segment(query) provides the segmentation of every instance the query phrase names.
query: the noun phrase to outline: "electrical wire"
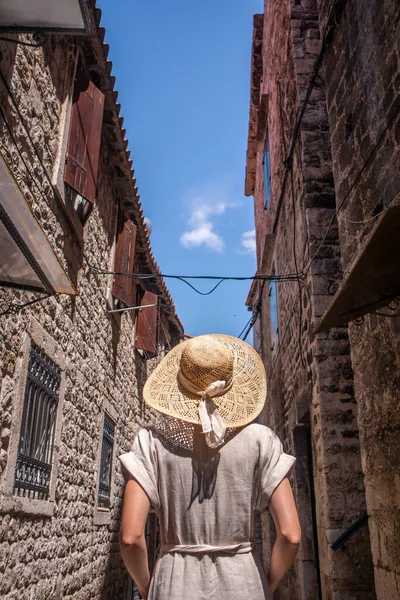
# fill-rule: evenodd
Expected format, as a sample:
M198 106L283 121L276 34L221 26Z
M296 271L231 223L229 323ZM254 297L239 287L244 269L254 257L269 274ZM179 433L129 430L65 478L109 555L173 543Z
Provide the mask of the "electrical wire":
M295 313L295 310L298 299L298 295L296 295L294 299L290 310L288 314L288 317L285 329L284 329L283 333L279 338L278 343L278 347L276 353L274 362L272 368L272 373L277 362L277 358L282 348L284 339L285 339L292 318Z
M177 277L177 279L183 282L200 295L207 296L211 294L223 283L224 279L222 279L213 287L207 292L202 292L199 290L185 279L182 277Z
M187 285L197 293L204 296L210 295L225 281L231 280L238 281L251 281L255 279L264 280L289 281L297 278L297 274L293 274L270 276L234 277L206 276L194 276L161 274L135 274L108 270L92 265L86 255L76 234L73 226L65 214L81 254L88 268L88 274L105 275L120 275L139 280L154 279L166 279L168 278L180 280ZM58 196L50 177L28 129L25 124L18 105L10 88L1 70L0 71L0 78L23 126L35 155L52 190L56 201L58 200ZM37 181L27 163L14 135L10 125L1 106L0 107L0 113L10 136L21 160L30 179L35 186L45 203L57 219L59 217L55 212L41 186ZM187 281L189 279L203 279L218 280L218 283L206 292L201 291Z
M359 181L363 173L368 165L370 161L381 144L388 130L391 126L398 114L400 110L400 100L399 102L390 118L383 129L378 139L364 163L358 173L346 194L339 205L336 212L338 213L342 208L345 203L349 197L352 191Z
M295 210L294 205L293 174L293 158L298 137L300 133L300 127L308 104L314 87L319 76L319 72L328 45L328 41L332 34L335 26L336 11L341 4L343 4L343 0L334 0L326 25L322 41L320 52L314 63L312 72L308 87L295 124L288 154L286 154L286 144L284 136L282 136L283 140L285 154L284 167L284 174L282 182L272 229L272 234L276 233L277 226L286 188L286 184L289 172L291 175L291 179L293 210ZM301 285L300 280L305 278L305 274L304 269L298 270L295 246L295 213L294 216L294 255L296 272L295 279L298 283L300 300L300 320L299 333L300 355L302 364L305 369L305 366L301 343L302 302L301 297ZM281 111L281 125L283 128L283 115ZM330 230L325 233L324 240L325 241ZM282 112L282 102L280 102L281 110ZM333 221L329 225L329 229L332 225Z
M354 224L363 224L374 220L378 218L384 211L385 210L382 210L375 215L365 219L361 220L354 220L346 218L343 214L335 213L337 217L349 223Z
M265 279L261 285L261 289L255 308L254 312L252 316L246 324L241 332L238 337L245 341L247 338L251 330L254 326L258 319L261 313L262 305L262 300L265 283ZM246 332L242 339L241 337L245 330Z
M285 192L288 173L292 173L293 167L293 157L295 148L295 144L300 131L300 125L313 88L315 85L316 80L319 76L318 72L321 65L323 56L326 50L328 40L333 31L333 19L336 13L336 9L343 0L335 0L333 4L329 19L326 27L320 54L314 64L313 72L306 95L301 108L299 116L295 125L289 152L284 162L284 178L282 184L273 226L273 234L276 230L281 206ZM361 179L362 175L372 158L384 139L386 133L391 126L400 110L400 102L399 102L367 158L357 174L336 211L333 213L323 237L316 250L300 271L295 264L297 274L296 278L300 286L301 280L304 280L313 262L319 253L320 249L325 243L336 217L340 217L347 221L353 222L339 214L352 191ZM354 221L354 223L361 224L378 218L384 211L382 211L374 216L359 222ZM303 366L304 365L302 352L301 354ZM299 286L299 293L301 297L301 289ZM287 147L284 140L284 148ZM281 114L281 124L283 119Z
M391 117L384 128L377 141L352 183L336 211L332 215L322 239L314 253L301 270L300 273L301 279L300 280L305 288L304 280L313 262L317 256L322 246L324 245L333 224L337 217L349 220L338 213L343 207L354 188L360 180L362 175L371 159L383 141L384 137L400 110L400 102L395 109ZM384 211L385 209L372 217L355 223L363 223L378 218ZM295 301L289 314L288 325L294 311ZM283 339L286 333L287 327L284 333ZM277 351L279 352L280 343Z
M394 110L392 115L386 124L378 138L377 141L357 174L337 209L333 214L327 228L324 236L316 251L306 265L302 270L303 275L306 275L311 266L311 264L319 252L320 249L324 244L335 219L339 215L340 210L341 210L349 197L351 193L360 180L363 173L377 150L383 141L387 132L396 118L400 111L400 101ZM369 219L359 222L360 223L367 222L378 217L383 211Z
M247 322L245 326L244 326L242 330L237 337L240 338L242 338L241 337L248 327L252 322L253 320L253 315Z
M284 175L282 183L273 225L272 233L275 234L284 197L289 170L292 168L293 157L298 137L300 133L300 127L308 104L313 90L316 83L325 53L327 49L329 39L333 32L335 26L336 12L339 6L343 4L343 0L334 0L327 22L322 40L321 49L319 54L314 63L312 72L308 87L295 124L289 150L284 162Z
M384 128L373 148L357 174L337 209L332 215L324 235L315 252L303 268L301 272L305 276L309 270L313 261L314 261L322 246L324 245L331 228L336 218L355 187L360 180L362 175L370 161L381 144L384 139L386 133L390 127L400 110L400 102L399 102L391 117ZM383 211L378 214L374 218L378 217Z
M58 194L49 175L35 144L24 121L18 105L1 69L0 70L0 78L15 109L36 157L49 184L54 196L55 202L59 204L65 219L68 222L70 229L84 261L89 265L88 259L86 256L78 236L75 231L75 227L59 201ZM36 180L27 164L5 115L0 105L0 113L11 138L29 177L35 185L44 201L47 206L57 219L60 218L49 203L46 195Z
M155 279L159 278L164 279L170 278L182 281L197 293L204 296L212 294L219 286L224 281L230 280L241 281L258 279L265 280L288 281L298 277L298 273L279 276L230 277L208 276L191 276L160 274L134 274L107 270L92 265L88 259L75 233L74 226L70 223L70 225L82 256L88 266L89 272L94 274L113 275L117 274L135 279ZM19 119L23 126L30 142L30 143L56 199L58 199L57 193L45 166L27 127L26 127L17 103L11 90L1 70L0 71L0 78L17 112ZM46 204L56 217L57 217L49 203L45 194L36 180L27 164L14 136L3 110L0 105L0 112L11 138L30 178L35 185ZM203 292L198 289L187 281L189 279L203 279L218 280L217 284L207 292Z
M90 272L101 275L119 275L138 280L147 280L160 278L169 279L175 279L181 281L189 286L194 291L200 295L205 296L212 294L224 281L252 281L256 280L265 281L271 281L271 280L280 282L295 281L299 278L296 274L278 275L273 275L263 276L259 275L249 276L224 276L202 275L176 275L160 273L161 274L147 274L131 273L116 271L109 271L90 266ZM218 283L206 292L200 290L187 281L188 279L205 280L218 280Z
M399 103L364 164L360 170L327 227L325 234L316 251L303 268L299 272L297 264L297 256L295 263L296 273L287 275L240 277L190 276L159 274L138 274L109 271L91 265L83 250L72 225L66 216L78 245L80 251L88 267L88 273L109 275L118 274L138 280L165 278L170 278L182 281L197 293L204 296L210 295L225 281L231 280L238 281L253 280L285 282L292 281L298 281L300 296L301 294L301 285L305 286L303 281L310 267L326 240L335 219L352 191L357 184L369 162L384 138L386 132L394 120L400 108ZM284 162L284 179L282 183L274 225L275 230L279 216L280 206L283 199L288 173L292 171L292 165L296 142L300 131L300 126L314 86L316 86L316 80L320 78L319 71L327 46L328 39L332 33L337 9L342 0L334 0L325 30L320 53L315 62L309 85L296 122L288 154ZM35 154L54 193L57 202L58 197L47 171L19 111L18 105L0 69L0 76L5 87L23 125ZM56 216L43 191L32 174L14 137L10 126L0 105L0 112L8 131L29 176L39 191L46 204ZM203 279L218 280L217 284L207 292L202 292L187 281L189 279ZM363 221L352 221L340 215L341 218L350 222L359 223L367 222L378 217L382 213L378 214ZM250 319L241 333L249 326L253 327L256 320L251 324L252 319Z
M306 366L303 354L302 333L303 309L302 303L302 299L300 277L298 268L296 246L296 214L295 197L294 188L293 173L293 169L290 170L291 192L292 199L293 221L293 254L296 273L298 275L297 279L299 292L299 325L298 336L299 352L302 365L305 370Z
M133 279L142 280L160 278L185 279L214 280L224 280L240 281L261 280L259 281L268 280L295 280L298 275L290 273L281 275L265 275L241 276L191 275L179 275L162 273L154 274L150 273L141 274L107 270L98 268L91 265L90 267L96 274L111 275L120 275L129 277Z

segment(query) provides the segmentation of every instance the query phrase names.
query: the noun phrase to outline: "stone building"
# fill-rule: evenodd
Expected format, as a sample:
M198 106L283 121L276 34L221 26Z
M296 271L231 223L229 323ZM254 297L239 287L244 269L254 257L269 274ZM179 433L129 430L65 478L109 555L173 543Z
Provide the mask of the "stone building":
M255 15L252 47L250 113L245 186L246 195L254 196L258 275L267 278L253 281L247 303L253 313L255 345L263 359L270 379L264 420L278 432L287 450L298 456L293 481L304 534L298 560L275 596L280 599L384 599L400 597L399 500L400 496L399 431L399 372L400 360L398 302L400 291L398 242L400 229L399 90L399 3L393 0L383 3L373 0L361 4L353 0L265 0L264 15ZM267 560L274 532L267 514L264 518L264 548Z
M129 449L137 428L154 418L143 405L141 393L146 377L167 350L183 340L183 329L152 253L134 176L117 97L98 9L89 1L86 16L91 35L53 34L42 39L28 34L8 34L3 36L29 45L0 40L0 278L1 282L0 477L0 598L64 599L126 599L131 586L119 553L119 521L124 482L116 457ZM146 279L130 278L122 273L146 274ZM148 532L153 547L156 532Z

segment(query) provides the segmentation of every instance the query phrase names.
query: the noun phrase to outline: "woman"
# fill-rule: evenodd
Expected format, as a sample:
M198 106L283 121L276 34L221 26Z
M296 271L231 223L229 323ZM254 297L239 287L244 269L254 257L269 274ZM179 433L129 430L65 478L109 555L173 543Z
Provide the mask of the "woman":
M225 335L205 335L185 341L171 350L147 380L143 393L145 403L167 416L157 429L141 429L135 438L132 451L120 457L127 480L123 509L121 533L121 550L124 561L143 598L150 600L232 600L243 598L258 600L269 598L294 561L300 541L300 528L291 488L287 477L296 459L283 453L280 441L270 429L262 425L251 423L262 410L266 395L266 375L262 362L253 348L241 340ZM254 514L269 507L277 532L267 576L254 549ZM161 553L150 582L144 533L148 512L155 511L159 515L162 544Z

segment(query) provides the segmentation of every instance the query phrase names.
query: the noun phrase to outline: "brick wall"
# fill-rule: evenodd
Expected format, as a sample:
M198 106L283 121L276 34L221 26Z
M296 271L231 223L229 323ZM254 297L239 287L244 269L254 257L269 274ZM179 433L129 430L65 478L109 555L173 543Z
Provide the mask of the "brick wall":
M347 269L361 248L363 240L375 224L373 217L386 207L399 202L400 184L399 88L400 79L399 48L399 3L393 0L384 3L374 0L360 4L352 0L348 0L338 5L335 29L324 62L324 77L327 88L327 101L332 148L337 208L341 207L339 214L339 234L343 269ZM398 499L400 494L398 453L400 414L398 407L399 371L399 320L372 315L367 315L360 327L351 322L349 330L363 465L377 596L379 599L397 597L400 593L400 549L398 525L400 521ZM319 1L321 23L327 22L330 2Z
M53 35L42 50L2 43L0 68L18 103L19 114L1 85L0 102L16 141L12 142L3 121L0 125L1 153L64 268L77 288L77 297L59 295L45 300L31 308L1 319L0 463L2 500L0 534L1 597L6 600L17 597L64 599L126 598L128 576L119 553L119 521L124 485L118 462L113 461L114 477L110 513L105 517L96 511L96 496L103 411L105 406L116 419L115 456L129 450L137 428L155 418L143 405L141 392L145 378L157 363L165 348L164 335L160 333L160 355L152 360L145 360L134 348L134 313L128 312L112 318L106 314L110 277L89 274L77 245L76 232L66 214L62 191L57 189L57 173L63 170L62 148L66 137L76 47L71 39ZM23 368L23 349L33 329L43 332L42 338L55 341L59 355L63 357L65 384L53 516L25 514L5 493L6 478L13 479L13 466L9 451L19 433L16 402L18 384L27 376ZM112 268L117 199L121 194L111 155L115 142L106 126L103 130L99 171L97 201L81 236L85 251L94 265ZM176 324L173 307L167 306L168 312L161 316L168 341L174 346L183 334ZM11 300L29 300L32 293L2 292L2 308ZM149 260L149 250L142 243L137 260ZM33 184L18 152L17 146L37 183ZM28 139L28 131L43 163L43 168ZM98 69L106 81L108 75L99 62Z
M368 530L364 529L352 538L344 552L334 553L329 545L360 516L365 506L365 497L349 341L346 328L314 336L313 329L335 293L342 276L337 224L334 224L317 257L313 260L300 289L297 281L277 282L279 317L279 348L275 358L271 353L269 284L264 289L260 318L264 360L270 380L265 419L283 440L286 450L298 454L294 485L303 532L303 539L297 563L275 595L281 599L318 598L318 570L321 582L322 598L353 599L374 598ZM271 156L271 198L267 215L261 215L264 205L264 188L262 158L263 140L258 141L254 190L258 267L262 266L263 245L267 234L275 234L274 258L275 272L281 275L303 269L320 244L335 209L335 193L324 80L318 80L304 114L293 155L293 175L287 177L283 193L285 163L297 118L321 44L316 2L280 2L266 0L263 28L263 75L259 93L268 95L268 127Z

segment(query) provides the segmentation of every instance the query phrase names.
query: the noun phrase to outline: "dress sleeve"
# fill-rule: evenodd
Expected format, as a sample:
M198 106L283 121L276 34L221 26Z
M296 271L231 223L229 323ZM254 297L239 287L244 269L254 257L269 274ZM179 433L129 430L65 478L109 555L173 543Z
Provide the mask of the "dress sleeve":
M158 512L160 505L158 489L158 475L157 456L154 446L154 442L150 432L146 429L140 429L135 438L131 451L118 457L123 467L123 473L126 480L132 479L136 480L146 493L150 501L152 510Z
M295 463L295 457L284 453L281 442L276 434L271 430L267 428L266 434L260 445L260 463L258 481L258 491L256 504L256 508L261 511L268 507L272 494L285 477L289 475Z

